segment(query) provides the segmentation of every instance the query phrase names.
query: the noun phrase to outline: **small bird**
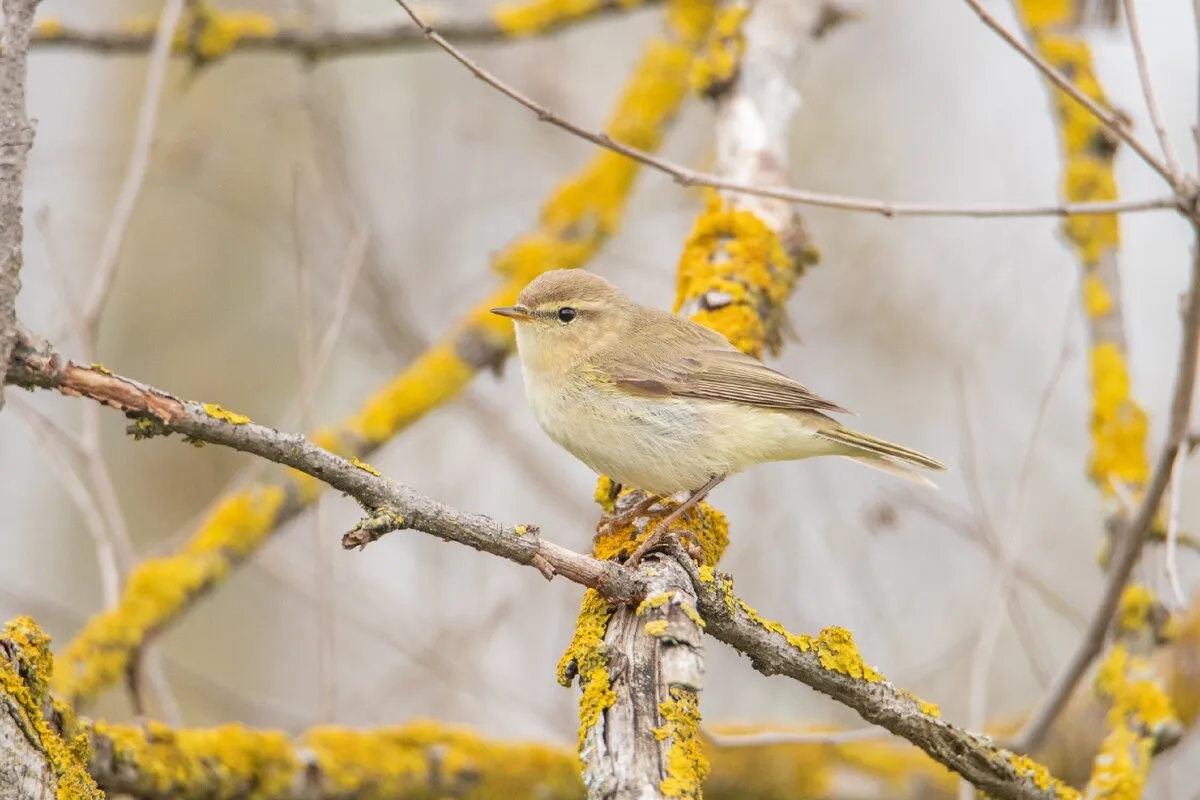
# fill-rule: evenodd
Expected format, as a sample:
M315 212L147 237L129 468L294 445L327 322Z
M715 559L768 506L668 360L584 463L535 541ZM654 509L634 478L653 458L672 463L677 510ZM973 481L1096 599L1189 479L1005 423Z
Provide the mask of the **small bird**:
M661 532L727 477L762 462L796 460L816 456L837 455L921 484L935 485L907 465L942 471L945 466L927 455L847 428L823 412L850 413L731 345L721 334L682 317L635 303L606 279L580 270L556 270L544 273L521 290L515 306L490 309L493 313L513 319L526 396L535 417L548 436L594 471L650 495L622 518L645 513L653 504L684 490L690 494L656 529ZM653 535L630 557L633 565L661 539Z

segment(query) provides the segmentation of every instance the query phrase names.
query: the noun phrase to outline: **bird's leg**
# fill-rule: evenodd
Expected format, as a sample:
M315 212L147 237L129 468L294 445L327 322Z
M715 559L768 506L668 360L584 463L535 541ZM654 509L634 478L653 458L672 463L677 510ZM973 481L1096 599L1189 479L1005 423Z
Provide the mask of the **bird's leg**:
M693 508L706 497L709 492L724 480L725 476L713 476L701 487L690 495L687 500L675 509L657 525L654 531L647 538L634 552L626 562L626 567L635 568L642 558L655 547L659 545L669 534L669 526L689 510Z
M611 533L618 526L647 513L655 503L660 502L663 498L658 495L650 494L631 508L610 518L602 523L601 528L598 532Z

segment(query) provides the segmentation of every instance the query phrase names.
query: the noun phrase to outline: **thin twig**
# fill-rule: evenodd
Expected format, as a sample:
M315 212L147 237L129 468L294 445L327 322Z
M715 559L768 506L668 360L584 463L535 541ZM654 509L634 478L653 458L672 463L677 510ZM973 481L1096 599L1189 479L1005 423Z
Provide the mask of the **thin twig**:
M1018 37L1006 29L984 8L980 0L964 0L985 25L998 35L1056 86L1087 109L1116 136L1130 146L1147 165L1164 178L1173 190L1180 191L1183 187L1171 170L1155 157L1114 113L1103 108L1080 91L1073 82L1025 45Z
M1180 448L1173 465L1169 493L1169 501L1165 540L1165 559L1164 572L1177 610L1186 609L1187 601L1183 591L1179 575L1178 560L1178 520L1181 502L1182 474L1188 454L1186 448Z
M1184 173L1165 126L1149 72L1146 54L1136 10L1136 0L1122 0L1141 87L1151 122L1159 141L1167 167L1176 182L1182 184Z
M1114 553L1104 593L1075 652L1048 692L1015 739L1014 748L1028 753L1040 745L1077 684L1102 648L1110 625L1129 577L1139 558L1173 473L1177 456L1184 447L1190 426L1197 370L1197 357L1200 352L1200 221L1193 220L1198 239L1195 249L1182 328L1182 339L1169 418L1167 438L1161 449L1149 482L1136 512L1121 529L1115 539Z
M94 337L113 283L124 239L148 170L157 126L159 108L175 31L184 12L185 0L168 0L159 19L138 114L133 147L124 179L106 232L83 306L83 325Z
M427 38L447 53L482 81L537 115L539 119L593 144L625 156L643 165L668 175L681 185L706 187L781 200L799 204L878 214L887 217L909 216L918 217L966 217L970 218L1070 216L1136 212L1177 208L1178 202L1174 196L1142 200L1095 203L1040 205L972 204L944 204L884 201L778 187L760 186L723 178L714 174L697 171L614 140L605 133L589 130L548 109L498 78L447 41L433 26L426 24L405 0L395 0L422 30Z

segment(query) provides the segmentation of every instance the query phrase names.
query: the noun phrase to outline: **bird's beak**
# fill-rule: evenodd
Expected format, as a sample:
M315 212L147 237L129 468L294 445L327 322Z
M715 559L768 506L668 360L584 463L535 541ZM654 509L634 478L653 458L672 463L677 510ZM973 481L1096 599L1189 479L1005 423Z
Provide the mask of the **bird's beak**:
M532 319L533 316L529 309L520 305L514 305L516 306L491 308L491 313L521 321Z

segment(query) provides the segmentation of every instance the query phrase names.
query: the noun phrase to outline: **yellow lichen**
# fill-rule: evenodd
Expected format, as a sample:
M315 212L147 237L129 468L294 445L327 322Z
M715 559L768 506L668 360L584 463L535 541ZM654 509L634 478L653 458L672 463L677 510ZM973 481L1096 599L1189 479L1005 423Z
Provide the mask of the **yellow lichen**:
M692 316L693 321L716 330L742 351L758 357L766 350L775 354L782 342L781 330L784 319L784 304L798 275L816 259L815 254L804 255L793 261L785 250L777 234L750 211L729 207L715 191L709 193L707 210L696 221L682 252L677 272L676 311L699 302L701 310Z
M1122 351L1116 344L1107 342L1096 345L1092 351L1091 365L1093 397L1092 427L1093 451L1090 467L1091 476L1107 495L1114 493L1114 482L1119 481L1126 486L1142 487L1149 476L1149 461L1146 449L1148 430L1148 420L1144 410L1132 399L1130 379Z
M1074 800L1080 797L1079 792L1053 777L1046 767L1025 755L1005 751L1005 756L1009 762L1019 774L1027 778L1038 788L1044 790L1053 790L1056 795L1064 800Z
M362 461L356 456L352 456L350 462L356 467L377 477L381 477L381 473L370 465Z
M1156 681L1153 663L1147 659L1131 655L1123 644L1117 643L1102 663L1097 673L1096 682L1097 689L1111 700L1107 723L1113 728L1133 723L1143 730L1143 734L1153 738L1168 727L1178 723L1168 697Z
M190 50L197 57L206 61L216 60L232 51L241 41L249 39L270 39L278 34L278 23L270 16L260 12L223 10L207 2L198 2L191 5L191 19L180 26L175 45L178 50Z
M526 0L522 2L500 3L493 12L492 18L500 30L513 37L523 37L542 33L572 21L587 17L609 5L598 0ZM639 4L639 0L619 0L622 7L633 8Z
M1148 588L1141 584L1131 583L1123 591L1119 602L1117 616L1117 630L1129 632L1140 629L1147 625L1150 614L1156 603L1154 595Z
M1084 303L1087 314L1093 319L1105 316L1113 308L1114 302L1112 296L1099 276L1092 272L1085 277L1083 285Z
M0 642L7 644L8 658L0 648L0 695L8 699L6 711L32 745L44 754L48 767L54 775L57 800L99 800L104 797L87 770L90 749L86 735L69 735L66 739L51 727L42 715L53 673L53 662L50 651L50 639L30 617L22 616L9 621L0 635Z
M848 630L840 627L829 627L822 630L816 641L816 648L822 667L858 679L873 683L883 681L883 677L875 670L864 662L854 643L852 635Z
M701 94L715 96L730 86L736 77L744 54L745 42L742 30L744 22L750 13L750 6L738 1L723 8L716 18L705 52L696 59L692 69L691 82L693 90Z
M1138 800L1143 797L1151 756L1152 741L1142 737L1123 723L1112 730L1105 738L1095 759L1087 793L1089 800L1108 798L1115 800Z
M111 376L114 374L112 371L107 368L101 363L94 363L89 366L94 371L104 375Z
M616 700L608 670L608 662L604 635L613 610L596 590L588 589L584 594L572 641L559 662L557 672L559 684L568 687L573 683L573 675L578 675L581 688L579 707L580 724L579 743L581 747L588 731L598 723L603 713Z
M56 17L45 17L36 22L33 29L32 35L33 41L42 40L51 40L59 38L64 33L64 25L61 19Z
M700 798L703 781L709 773L709 762L705 755L700 732L700 715L696 691L673 687L669 691L669 699L659 704L659 712L664 724L653 731L659 740L669 740L669 747L666 758L666 777L660 782L660 790L665 797L676 798Z
M218 404L203 404L203 409L208 416L221 420L232 425L241 425L250 423L251 419L247 416L226 410Z
M667 635L668 625L668 621L663 619L647 622L643 627L645 634L652 637L661 637Z

